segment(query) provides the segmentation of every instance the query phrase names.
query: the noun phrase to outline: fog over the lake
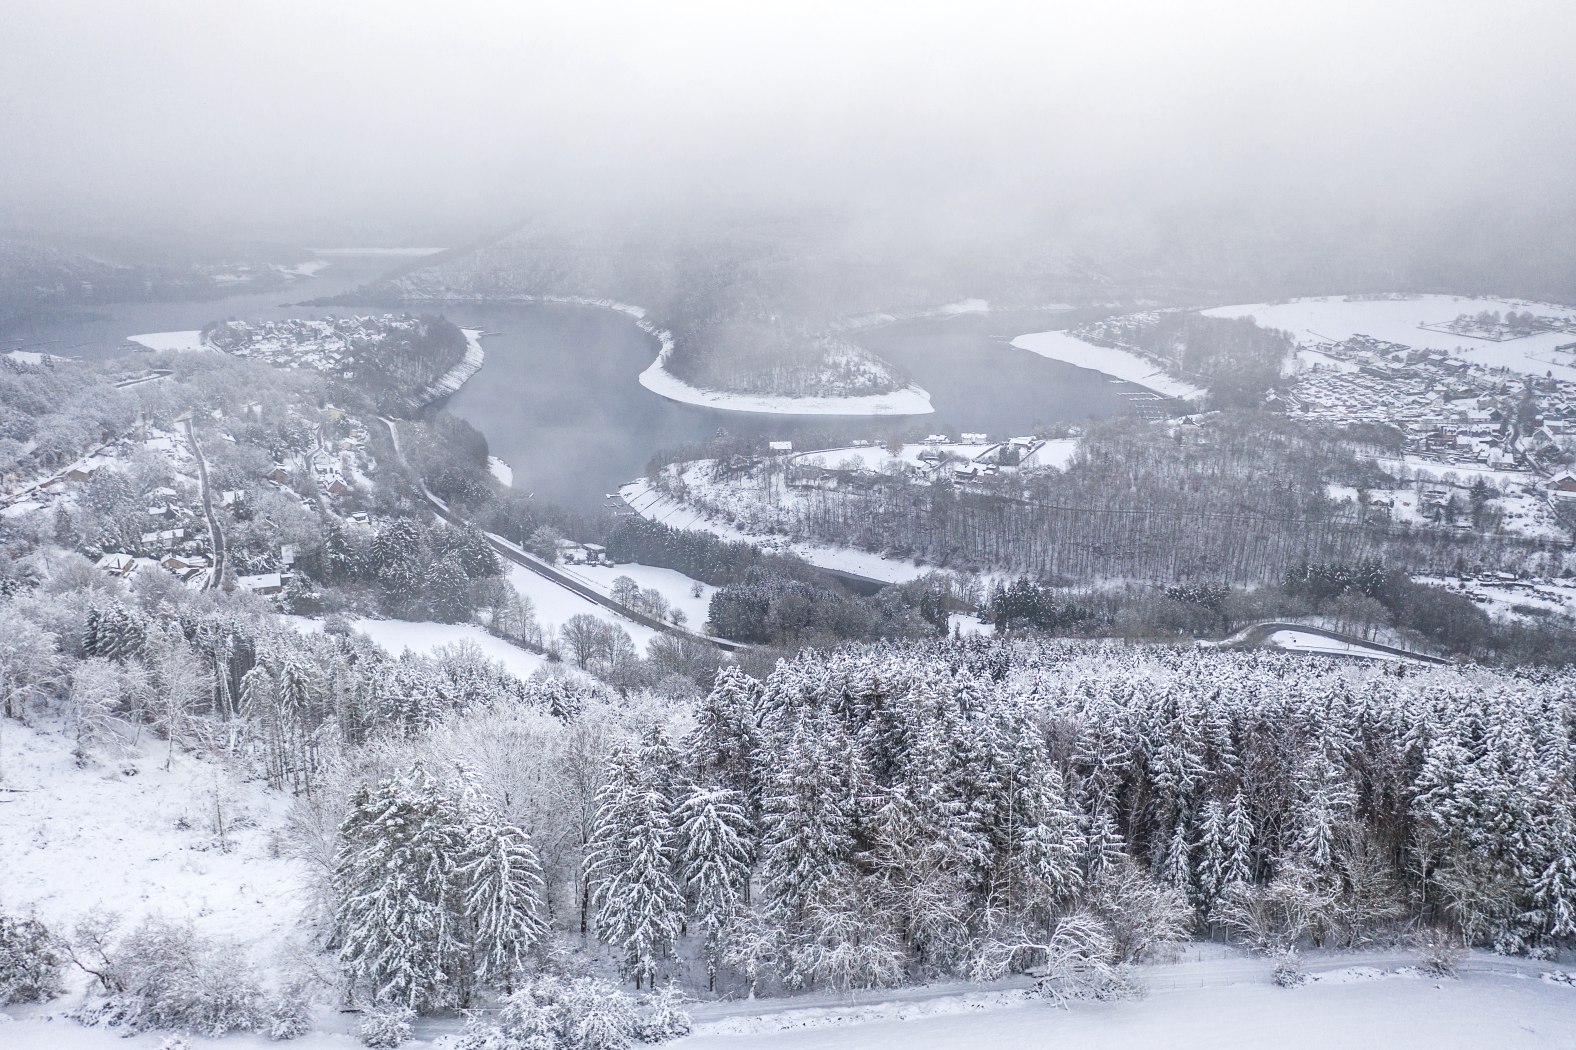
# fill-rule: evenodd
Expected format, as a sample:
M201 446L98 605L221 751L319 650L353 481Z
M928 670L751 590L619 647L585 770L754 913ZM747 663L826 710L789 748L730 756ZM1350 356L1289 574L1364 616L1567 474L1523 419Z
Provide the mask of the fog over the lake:
M502 3L9 0L0 22L0 227L25 230L145 232L167 226L229 234L311 238L326 230L378 229L387 237L458 241L543 210L604 214L739 205L924 216L940 227L1009 228L1032 215L1101 214L1114 223L1163 208L1410 213L1483 206L1495 213L1536 216L1570 211L1576 66L1569 58L1576 8L1561 2L1257 2L1050 4L572 4Z

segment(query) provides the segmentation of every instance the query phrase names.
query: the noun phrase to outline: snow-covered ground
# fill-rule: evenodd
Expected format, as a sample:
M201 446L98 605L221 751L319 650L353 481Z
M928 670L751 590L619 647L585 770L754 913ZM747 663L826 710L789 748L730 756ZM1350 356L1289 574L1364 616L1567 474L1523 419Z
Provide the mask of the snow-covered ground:
M418 257L436 254L446 249L437 247L338 247L336 248L312 248L307 250L313 254L327 256L377 256L400 257Z
M1223 952L1217 957L1165 967L1139 967L1137 976L1151 991L1139 1000L1110 1003L1074 1003L1064 1011L1026 995L1019 981L987 989L953 984L840 995L821 993L792 998L692 1004L694 1034L666 1045L678 1050L1028 1050L1075 1047L1081 1050L1163 1047L1169 1050L1222 1050L1266 1046L1284 1050L1337 1050L1379 1046L1392 1050L1548 1050L1571 1047L1576 1020L1576 987L1554 978L1549 965L1474 954L1463 966L1460 979L1431 978L1391 955L1333 957L1306 965L1314 979L1296 989L1273 986L1268 961ZM112 1031L83 1029L68 1021L43 1019L59 1005L13 1008L18 1020L0 1026L0 1045L58 1050L155 1050L168 1037L159 1034L125 1038ZM308 1050L353 1047L352 1018L319 1012L326 1028L290 1044ZM456 1020L418 1021L417 1038L406 1046L444 1050L455 1045ZM190 1045L201 1050L257 1050L278 1045L259 1035L238 1033L218 1039L193 1038Z
M789 397L749 394L702 389L680 380L665 369L665 356L660 355L639 377L642 387L670 400L722 410L789 415L886 416L930 414L935 411L927 391L913 384L896 391L880 394L836 397Z
M673 500L650 487L644 478L620 488L620 496L630 507L643 516L675 528L708 532L727 540L747 542L778 553L790 553L816 566L891 583L904 582L919 578L935 570L934 566L920 565L908 560L887 558L878 553L803 541L791 541L781 536L764 536L747 533L725 522L708 517L693 507Z
M613 582L621 576L628 576L643 589L653 589L662 594L672 606L682 610L686 618L685 629L700 633L709 615L709 603L717 588L699 582L675 570L626 562L613 567L581 565L571 566L559 566L560 571L610 596ZM698 597L691 593L698 586L701 592Z
M1417 581L1443 587L1467 597L1481 605L1490 616L1500 620L1519 618L1534 620L1551 615L1576 616L1576 581L1544 578L1519 579L1491 574L1482 574L1465 578L1451 577L1416 577Z
M1573 1045L1571 1025L1576 1024L1576 989L1540 978L1540 966L1494 961L1469 966L1461 979L1430 979L1399 967L1332 965L1324 978L1290 990L1272 985L1267 961L1229 958L1168 969L1176 984L1157 987L1142 1001L1075 1004L1063 1011L1039 1001L1013 1001L1012 992L846 1004L697 1023L695 1035L671 1045L680 1050L1028 1050L1039 1048L1208 1050L1268 1046L1283 1050L1383 1047L1393 1050L1532 1050Z
M625 618L604 607L549 580L522 566L510 564L508 578L518 592L530 598L534 606L536 617L544 630L558 628L575 615L588 614L616 625L629 634L638 650L644 652L646 645L658 632L654 629ZM560 567L563 571L583 572L585 567ZM692 629L700 629L699 623L690 625Z
M930 465L920 459L920 454L929 451L972 459L994 446L985 444L934 444L904 444L897 457L893 457L884 446L876 445L842 447L805 452L791 457L793 464L801 466L819 466L831 469L841 469L845 463L857 462L857 469L879 471L887 464L895 461L909 467L928 470Z
M637 324L660 340L660 349L656 358L639 376L640 384L654 393L673 401L718 409L769 414L808 415L880 416L929 414L935 412L928 393L913 383L901 389L882 394L852 396L794 397L747 394L703 389L692 385L671 374L665 366L674 348L672 334L643 319L644 310L637 315ZM627 313L637 309L618 304Z
M43 352L20 350L10 350L8 351L0 351L0 358L4 358L20 364L37 365L54 356Z
M1012 346L1082 368L1091 369L1169 397L1192 399L1201 398L1206 391L1196 385L1168 374L1143 357L1125 350L1094 345L1063 331L1050 331L1021 335L1012 340Z
M354 629L369 636L375 643L396 656L407 649L417 654L428 654L441 646L467 642L475 645L487 657L501 663L516 677L526 678L548 663L546 657L522 648L489 634L478 624L448 624L385 619L359 618L349 621ZM299 630L310 633L321 629L322 621L306 617L289 616L283 617Z
M270 846L288 805L286 797L232 777L219 765L176 751L166 771L167 746L144 729L141 741L123 754L78 767L68 738L6 720L0 735L0 841L0 904L10 911L34 911L48 925L65 933L85 914L100 906L120 914L128 927L155 911L173 919L190 918L204 934L231 936L257 946L260 962L296 932L299 880L293 863L276 855ZM0 1047L42 1045L10 1040L0 1025ZM215 823L222 816L222 838Z
M1264 641L1264 646L1280 648L1288 651L1330 655L1350 656L1391 662L1422 663L1400 655L1357 643L1346 642L1310 632L1284 629L1271 633Z
M1519 372L1541 376L1552 370L1554 377L1576 382L1576 356L1553 348L1576 341L1576 336L1568 332L1547 332L1497 343L1460 334L1420 328L1420 324L1447 324L1463 314L1529 312L1542 316L1568 318L1576 315L1572 308L1519 300L1429 295L1378 299L1336 297L1297 299L1282 303L1223 306L1202 311L1208 317L1252 317L1262 326L1284 330L1304 344L1340 342L1359 334L1420 349L1440 350L1489 367L1506 367Z
M483 334L479 329L462 329L467 345L466 353L459 363L413 396L413 402L419 405L453 394L484 366L485 352L480 342Z
M489 471L495 479L505 486L512 486L512 468L503 460L495 456L488 456Z
M136 343L151 351L178 352L204 351L208 349L202 338L201 331L180 331L176 332L149 333L127 336L128 341Z
M325 268L330 265L330 261L326 259L316 259L302 262L288 267L280 265L274 268L288 276L302 278L310 278L315 276Z

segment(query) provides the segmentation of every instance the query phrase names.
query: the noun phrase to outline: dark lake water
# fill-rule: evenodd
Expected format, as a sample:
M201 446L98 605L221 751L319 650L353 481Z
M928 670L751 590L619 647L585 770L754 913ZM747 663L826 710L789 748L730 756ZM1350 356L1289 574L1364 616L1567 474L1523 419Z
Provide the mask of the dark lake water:
M1069 313L971 314L898 323L859 332L855 338L899 366L930 393L937 412L923 417L861 418L736 413L669 402L639 386L638 375L653 359L658 345L626 316L598 308L532 303L450 303L442 311L456 323L485 330L486 365L445 406L484 432L493 452L512 467L515 487L547 501L586 512L601 508L619 485L644 473L653 450L707 441L722 429L732 434L797 441L817 439L982 431L994 436L1028 433L1042 426L1153 409L1153 402L1132 401L1133 389L1099 374L1054 362L1008 346L1008 339L1024 332L1066 327L1082 318ZM0 347L26 346L72 356L100 358L127 352L126 336L145 332L190 330L224 317L257 320L344 313L356 307L312 308L287 305L293 301L347 292L406 261L385 257L338 257L317 276L282 292L243 294L215 301L117 305L0 333Z
M493 333L482 340L488 357L483 370L448 401L447 408L485 433L492 451L512 466L515 487L547 501L584 510L594 509L621 484L644 473L653 450L707 441L721 428L733 434L804 443L805 436L884 439L887 435L982 431L995 436L1028 433L1042 425L1080 422L1144 408L1130 399L1133 389L1097 373L1046 360L1007 345L1013 335L1066 325L1067 314L1006 316L972 315L897 324L860 333L857 339L897 364L930 393L937 413L920 417L865 418L767 415L724 411L670 402L640 387L638 376L656 354L657 342L622 315L599 309L550 304L450 304L445 311L452 320Z
M293 317L317 317L344 311L293 306L295 302L349 292L411 260L387 255L336 255L327 257L329 265L312 278L303 279L281 289L264 292L249 292L210 300L112 304L87 308L66 314L13 321L0 326L0 350L18 349L39 350L64 356L98 360L128 352L127 336L155 332L195 330L216 319L275 320Z

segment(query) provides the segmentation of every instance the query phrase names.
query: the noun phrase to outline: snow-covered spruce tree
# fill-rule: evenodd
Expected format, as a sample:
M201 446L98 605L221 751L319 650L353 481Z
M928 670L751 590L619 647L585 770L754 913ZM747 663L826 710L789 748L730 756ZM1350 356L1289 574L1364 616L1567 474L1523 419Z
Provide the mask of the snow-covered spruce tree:
M61 976L66 956L56 939L41 922L31 918L19 918L0 913L0 1005L48 1001L64 991Z
M840 724L828 716L806 714L798 720L766 788L763 806L762 877L766 916L788 929L799 922L820 884L839 876L850 860L854 845L854 792L852 747Z
M742 902L750 879L752 830L745 814L743 797L733 789L695 787L686 795L676 811L683 843L680 868L683 882L690 901L697 931L702 936L708 976L708 990L714 990L723 944L723 933L736 907Z
M464 1005L469 998L473 965L470 948L461 938L463 886L455 872L467 840L463 814L427 774L417 771L357 792L343 824L333 879L337 902L335 921L340 957L353 988L374 1002L396 1003L419 1011L450 1005Z
M527 832L503 819L489 807L475 806L471 822L465 833L465 849L456 874L465 895L465 909L470 920L477 981L511 991L517 975L524 969L530 952L547 934L547 911L541 867Z
M1080 862L1086 847L1079 825L1079 816L1066 796L1060 774L1053 768L1048 768L1041 779L1027 790L1023 800L1026 817L1019 855L1020 866L1031 905L1055 910L1080 896L1084 883Z
M693 778L700 783L717 784L740 794L752 818L758 814L761 796L761 740L759 704L761 685L736 667L726 665L719 669L712 690L695 706L696 725L684 742L684 750L689 759Z
M1219 800L1210 799L1203 807L1199 828L1199 841L1192 882L1195 904L1202 919L1207 921L1220 895L1228 883L1228 865L1230 845L1228 839L1227 815Z
M1549 939L1568 942L1576 937L1576 831L1570 818L1555 820L1548 836L1550 856L1533 882L1531 888L1532 908L1524 918Z
M656 981L661 964L671 956L683 924L684 904L675 876L676 851L668 798L662 789L650 783L634 757L622 750L610 760L607 782L597 797L597 810L586 862L586 876L596 910L595 925L599 938L622 949L624 969L639 988Z
M1339 847L1343 834L1356 812L1357 800L1355 789L1345 771L1321 748L1305 762L1297 777L1300 817L1300 830L1294 847L1298 855L1317 873L1331 873L1340 863Z

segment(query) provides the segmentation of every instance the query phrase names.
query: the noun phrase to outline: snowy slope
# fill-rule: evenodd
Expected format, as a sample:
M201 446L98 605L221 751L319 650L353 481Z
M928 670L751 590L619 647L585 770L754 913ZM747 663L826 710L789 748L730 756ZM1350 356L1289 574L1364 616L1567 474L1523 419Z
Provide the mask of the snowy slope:
M1302 343L1312 344L1342 341L1358 334L1422 349L1446 351L1473 362L1539 376L1551 371L1558 378L1576 382L1576 355L1556 352L1553 347L1570 343L1574 337L1568 332L1546 332L1498 343L1470 338L1463 335L1420 328L1421 324L1445 324L1462 314L1528 312L1551 317L1572 317L1573 311L1568 307L1506 299L1429 295L1382 299L1308 298L1279 303L1224 306L1201 311L1208 317L1252 317L1259 325L1291 332Z
M220 766L177 752L167 772L165 744L147 738L127 755L78 768L67 738L8 721L0 731L0 802L0 904L12 912L34 910L47 925L65 931L83 914L101 905L122 914L129 925L152 911L174 918L192 918L203 933L228 935L259 946L258 959L267 959L293 931L298 912L297 874L291 862L271 854L271 843L289 800L256 784L235 782ZM215 831L215 789L227 828L222 846Z
M546 657L514 645L490 634L477 624L449 624L387 619L358 618L349 622L355 630L365 634L395 657L406 650L425 655L442 646L464 642L474 644L488 658L502 663L509 672L520 678L527 678L547 663ZM288 616L283 618L303 632L321 631L322 621L305 617Z

